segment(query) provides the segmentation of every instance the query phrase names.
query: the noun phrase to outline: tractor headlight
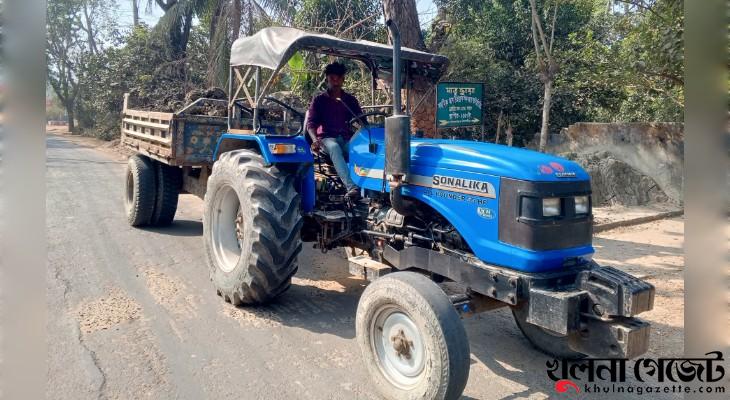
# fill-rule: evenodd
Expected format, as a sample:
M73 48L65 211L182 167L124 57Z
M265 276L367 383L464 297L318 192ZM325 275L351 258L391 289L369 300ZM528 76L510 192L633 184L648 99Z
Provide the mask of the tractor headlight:
M585 196L578 196L574 197L575 207L575 214L588 214L589 208L589 198L586 194Z
M542 198L542 213L544 217L557 216L561 214L561 198Z

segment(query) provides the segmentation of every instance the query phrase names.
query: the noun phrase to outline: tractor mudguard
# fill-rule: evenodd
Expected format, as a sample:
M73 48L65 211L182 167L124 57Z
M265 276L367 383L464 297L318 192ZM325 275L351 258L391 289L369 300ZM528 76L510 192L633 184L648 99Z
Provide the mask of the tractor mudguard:
M301 203L303 214L313 211L315 204L315 188L313 162L314 160L309 145L303 136L271 136L251 134L250 135L225 133L219 137L212 159L217 160L222 152L240 148L252 148L259 152L263 158L266 166L277 164L303 164L308 166L303 169L304 173L297 181L297 191L302 197ZM293 152L286 154L275 154L272 150L278 144L293 145Z
M248 142L248 145L243 147L252 147L258 150L265 161L266 165L271 165L277 163L313 163L313 158L309 146L303 136L270 136L251 134L237 134L225 133L219 137L212 159L217 160L221 152L228 151L228 147L236 148L233 143L243 141ZM277 144L294 144L294 152L289 154L273 154L271 148Z

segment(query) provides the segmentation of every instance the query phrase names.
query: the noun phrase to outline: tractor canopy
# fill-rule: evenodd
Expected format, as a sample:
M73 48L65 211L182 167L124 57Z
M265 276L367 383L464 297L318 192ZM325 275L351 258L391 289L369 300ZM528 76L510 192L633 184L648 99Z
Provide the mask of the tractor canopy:
M278 71L298 51L302 50L359 60L364 63L373 71L391 71L392 67L393 47L388 45L365 40L348 40L325 34L311 33L288 27L271 27L262 29L252 36L241 37L232 44L230 62L232 67L245 65L256 66ZM448 59L442 56L408 48L401 48L401 58L414 72L428 77L435 82L440 78L448 65Z

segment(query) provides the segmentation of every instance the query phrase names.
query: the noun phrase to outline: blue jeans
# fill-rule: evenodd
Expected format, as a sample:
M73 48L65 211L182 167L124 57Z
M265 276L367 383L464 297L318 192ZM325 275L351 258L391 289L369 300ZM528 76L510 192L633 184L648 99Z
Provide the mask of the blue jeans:
M337 173L345 185L345 186L348 191L356 187L350 176L348 166L344 158L344 154L348 151L349 142L345 141L343 137L339 136L335 138L328 137L321 140L322 146L331 159Z

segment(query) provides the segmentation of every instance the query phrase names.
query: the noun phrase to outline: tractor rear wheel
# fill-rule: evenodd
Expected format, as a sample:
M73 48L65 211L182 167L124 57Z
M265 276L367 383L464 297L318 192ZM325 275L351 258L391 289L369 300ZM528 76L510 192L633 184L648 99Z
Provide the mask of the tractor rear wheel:
M386 398L394 400L417 399L456 399L460 397L468 380L470 364L470 353L468 339L461 320L450 300L438 285L425 276L412 272L397 272L377 279L366 288L358 304L356 320L356 334L366 366L377 388Z
M300 210L300 196L295 189L296 172L287 170L277 166L265 166L263 158L253 151L242 149L224 153L215 164L207 185L203 223L205 252L211 271L211 279L219 294L234 305L264 303L283 293L291 285L291 278L297 270L297 257L301 250L300 230L303 222Z

